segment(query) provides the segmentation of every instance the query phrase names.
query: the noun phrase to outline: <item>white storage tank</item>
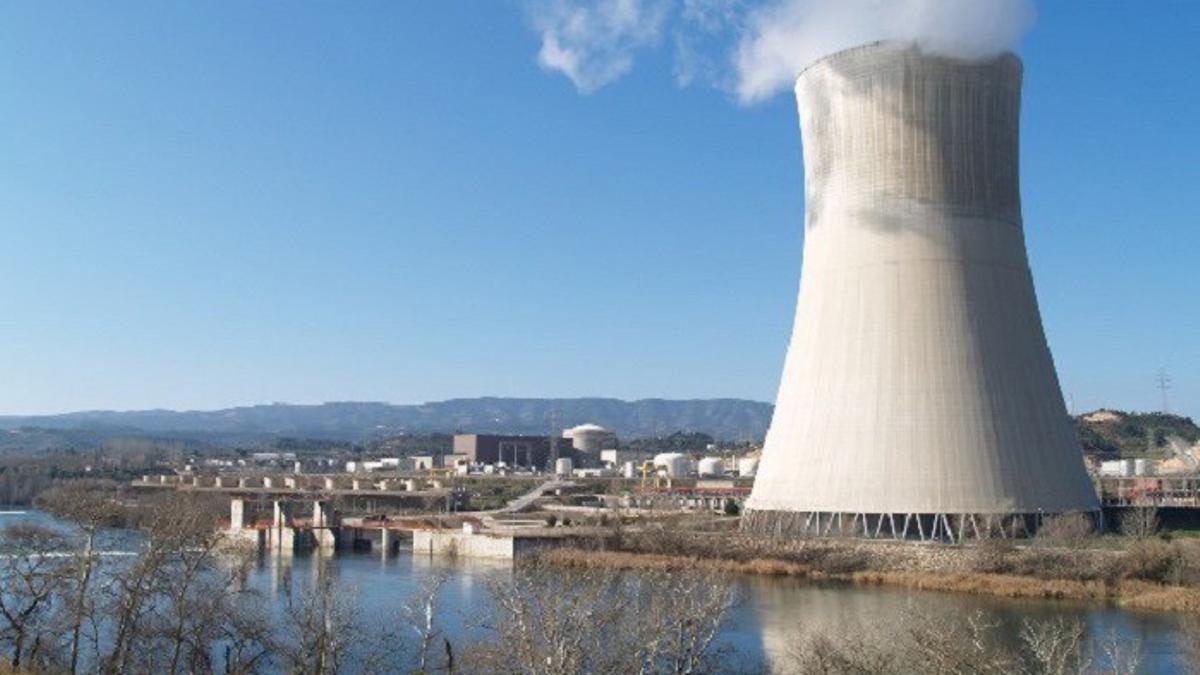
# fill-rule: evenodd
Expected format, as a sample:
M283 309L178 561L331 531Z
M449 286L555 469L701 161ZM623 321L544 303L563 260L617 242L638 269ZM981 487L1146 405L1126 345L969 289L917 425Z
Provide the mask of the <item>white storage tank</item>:
M614 448L617 444L617 437L612 431L595 424L582 424L565 431L563 436L570 439L574 449L586 452L599 452L604 449Z
M628 479L637 478L639 475L637 464L632 461L627 461L622 464L622 469L621 473L623 477Z
M739 459L737 463L738 473L741 477L754 477L756 474L759 462L759 457L744 457Z
M653 462L656 467L660 467L666 470L666 474L671 477L683 477L689 474L691 466L691 461L686 455L679 453L663 453L655 456Z
M571 476L573 469L573 460L570 458L558 458L555 463L555 474L558 476Z
M725 473L724 460L719 457L705 457L699 461L698 473L700 477L723 476Z
M1124 460L1110 460L1101 462L1099 472L1100 476L1113 477L1119 477L1125 475L1126 465Z
M1133 476L1152 476L1156 474L1156 461L1145 459L1135 459L1133 462Z

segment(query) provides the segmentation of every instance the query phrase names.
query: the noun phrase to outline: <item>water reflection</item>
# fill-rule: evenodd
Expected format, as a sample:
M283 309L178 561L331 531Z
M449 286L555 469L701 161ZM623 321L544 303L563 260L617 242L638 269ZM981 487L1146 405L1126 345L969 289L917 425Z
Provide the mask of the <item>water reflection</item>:
M1136 612L1115 607L1060 601L1030 601L875 587L822 586L791 579L743 576L737 580L740 593L720 642L737 649L729 664L740 671L786 673L793 671L787 655L798 637L810 631L858 631L885 644L901 631L907 616L923 614L950 627L979 609L1001 625L1000 637L1015 643L1023 620L1065 617L1083 621L1092 646L1113 630L1128 645L1139 641L1143 650L1141 672L1153 675L1186 672L1180 614ZM286 611L288 589L304 590L316 584L323 575L332 575L340 593L351 598L359 606L365 626L391 628L404 625L404 605L431 575L446 574L448 579L438 599L438 616L447 638L466 642L479 635L490 606L488 583L511 575L511 567L502 561L456 560L418 555L403 550L397 557L382 557L368 553L340 555L336 557L271 555L259 559L247 582L270 598L277 613ZM101 548L112 551L136 551L136 538L119 531L106 534ZM43 514L32 512L22 515L0 514L0 528L22 518L46 524L55 522Z
M936 626L954 627L978 611L986 622L997 626L994 636L1001 646L1016 650L1021 629L1026 621L1047 621L1059 617L1080 621L1085 628L1086 646L1095 665L1104 665L1103 642L1112 633L1128 650L1139 644L1142 652L1140 672L1156 674L1187 672L1180 614L1137 612L1110 606L1062 601L1034 601L876 587L821 586L790 580L758 578L745 580L746 608L738 614L744 624L733 628L740 637L739 647L756 655L769 672L786 673L795 670L790 653L800 637L815 631L837 636L850 631L885 645L894 640L913 617L922 617Z

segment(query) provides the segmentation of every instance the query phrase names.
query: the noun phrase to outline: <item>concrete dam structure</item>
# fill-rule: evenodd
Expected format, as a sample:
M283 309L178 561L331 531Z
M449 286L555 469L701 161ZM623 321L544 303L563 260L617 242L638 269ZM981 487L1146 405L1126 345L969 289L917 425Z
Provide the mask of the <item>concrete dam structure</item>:
M802 72L796 83L804 156L806 211L803 260L796 317L773 418L742 526L747 530L783 536L857 536L957 540L970 537L1032 533L1046 514L1096 511L1100 506L1083 464L1044 335L1025 247L1019 190L1018 143L1022 64L1014 54L971 62L928 54L909 44L877 43L829 55Z

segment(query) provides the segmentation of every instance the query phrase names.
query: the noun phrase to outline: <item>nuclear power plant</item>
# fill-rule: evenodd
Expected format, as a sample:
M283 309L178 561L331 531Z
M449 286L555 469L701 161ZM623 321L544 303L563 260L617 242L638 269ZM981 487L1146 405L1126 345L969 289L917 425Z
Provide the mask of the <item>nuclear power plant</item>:
M794 325L773 418L743 522L745 530L783 536L849 536L955 540L999 534L1014 536L1032 533L1046 514L1098 511L1097 497L1085 470L1042 327L1024 240L1019 189L1018 149L1022 64L1013 53L977 62L931 55L907 44L878 43L832 54L803 71L796 82L804 156L806 212L802 270Z

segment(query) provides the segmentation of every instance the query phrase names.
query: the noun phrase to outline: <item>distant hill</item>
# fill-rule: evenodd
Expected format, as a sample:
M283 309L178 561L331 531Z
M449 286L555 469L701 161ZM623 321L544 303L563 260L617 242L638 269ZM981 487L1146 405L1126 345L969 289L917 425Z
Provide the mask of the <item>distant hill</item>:
M285 437L298 437L354 441L406 433L455 432L547 434L553 412L565 427L588 422L600 424L627 438L663 435L678 431L697 431L725 440L761 440L771 419L771 404L739 399L675 400L649 399L630 401L602 398L552 399L516 398L471 398L407 405L367 402L334 402L317 405L270 404L209 411L93 411L44 416L0 416L0 447L11 446L18 438L35 440L39 447L53 446L56 440L87 445L108 438L150 436L200 442L247 442Z
M351 442L401 435L456 432L548 434L552 412L556 414L563 428L590 421L609 428L625 439L665 436L675 432L701 432L722 440L762 440L770 422L773 406L767 403L738 399L675 400L647 399L632 401L604 398L545 399L491 397L451 400L414 405L399 405L371 402L334 402L317 405L272 404L207 411L93 411L44 416L0 416L0 450L88 449L98 447L113 439L135 439L184 448L220 445L252 445L299 438ZM1190 418L1165 414L1100 410L1074 418L1083 451L1109 458L1167 454L1166 439L1173 437L1192 444L1200 440L1200 429Z
M1077 432L1085 452L1108 458L1156 456L1167 454L1167 440L1172 437L1191 445L1200 440L1200 429L1191 418L1163 413L1139 413L1103 409L1075 417Z

